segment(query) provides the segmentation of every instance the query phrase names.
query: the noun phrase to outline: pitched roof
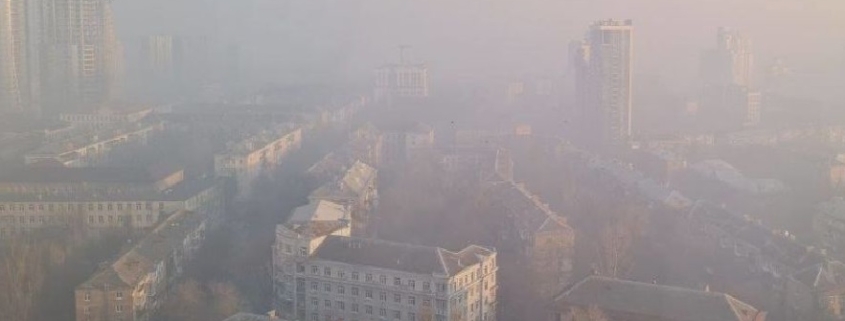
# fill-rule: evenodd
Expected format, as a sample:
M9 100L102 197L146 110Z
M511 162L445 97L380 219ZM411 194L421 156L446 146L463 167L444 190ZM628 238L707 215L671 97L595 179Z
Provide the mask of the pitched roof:
M527 190L523 185L509 181L503 182L495 182L491 184L492 199L497 200L501 206L505 207L510 212L519 228L523 228L529 231L538 231L561 230L568 232L572 232L572 228L567 224L565 218L561 217L551 210L549 206L541 201L539 197Z
M477 263L483 257L491 255L494 251L478 246L470 246L458 252L452 252L438 247L420 246L382 240L353 237L333 236L328 236L314 253L314 257L319 259L356 265L361 265L418 274L435 275L455 275L466 267Z
M293 214L287 221L288 224L295 223L303 223L319 221L336 221L346 219L348 219L346 209L342 206L330 201L324 200L319 200L297 208L295 209Z
M181 246L187 235L193 231L201 224L202 218L199 214L187 211L181 211L174 214L162 223L154 230L105 269L101 270L89 279L80 285L80 287L99 287L104 285L115 286L133 286L145 276L155 270L155 265L166 259L177 247Z
M571 306L595 306L609 314L621 313L668 321L744 321L761 320L765 319L765 313L724 293L702 291L670 286L613 279L597 276L590 276L572 286L555 299L554 308L562 311Z
M139 168L128 168L108 167L86 168L44 167L24 167L7 171L0 176L0 182L9 183L153 183L182 169L175 169L165 172L159 170L155 171Z

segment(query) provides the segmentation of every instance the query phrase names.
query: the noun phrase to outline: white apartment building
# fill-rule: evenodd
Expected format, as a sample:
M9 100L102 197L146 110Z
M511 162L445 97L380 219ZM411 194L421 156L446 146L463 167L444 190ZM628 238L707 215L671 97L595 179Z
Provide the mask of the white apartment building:
M277 226L273 255L274 301L281 318L290 320L331 321L344 320L357 321L395 320L418 321L491 321L496 319L497 295L497 274L496 251L479 246L471 245L457 252L435 247L422 246L349 236L348 220L341 218L333 220L327 215L313 215L310 221L302 215L295 214L286 224Z

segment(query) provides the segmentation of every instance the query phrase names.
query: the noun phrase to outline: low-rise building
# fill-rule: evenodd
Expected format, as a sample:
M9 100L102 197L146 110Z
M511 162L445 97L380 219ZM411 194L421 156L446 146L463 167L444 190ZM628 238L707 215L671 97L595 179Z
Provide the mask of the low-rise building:
M377 204L378 200L377 177L377 170L362 162L357 161L345 172L343 176L336 180L328 182L312 192L309 196L309 200L313 203L321 201L330 201L345 207L350 211L352 220L354 224L356 235L362 234L368 225L370 214Z
M155 122L150 124L135 123L115 128L107 128L61 140L49 142L36 150L26 154L24 158L26 164L50 163L68 167L82 167L95 166L102 163L107 159L109 152L117 146L135 142L145 143L153 135L164 130L163 122Z
M508 181L490 183L485 192L485 199L491 200L492 206L503 210L504 216L501 225L505 227L500 232L499 239L503 248L516 249L516 257L520 257L529 263L533 276L526 276L526 282L531 282L531 288L535 290L540 297L549 297L560 290L568 282L573 270L572 258L574 254L575 232L567 223L565 218L560 216L552 210L535 195L528 191L524 186Z
M293 320L392 320L423 321L476 320L495 321L497 303L496 254L493 250L473 245L456 252L437 248L346 236L349 232L348 222L341 219L330 221L312 216L312 221L302 222L302 216L277 227L276 242L273 249L275 304L282 318Z
M739 300L728 294L662 285L629 281L596 276L589 276L557 295L552 306L552 321L563 321L596 320L588 316L590 310L596 309L610 321L765 321L767 313Z
M377 168L381 161L383 142L383 135L376 130L373 126L362 126L351 134L350 140L340 148L329 153L307 170L308 175L312 178L316 180L319 185L342 177L349 168L355 163L359 161Z
M75 290L76 321L148 321L164 301L168 289L184 271L184 266L200 246L205 236L207 225L204 215L198 212L180 211L169 218L129 250L81 284Z
M244 196L248 194L255 179L267 171L272 169L281 164L282 160L291 152L300 148L302 140L302 129L289 126L283 126L267 131L263 131L246 139L231 145L222 153L216 154L214 158L215 173L219 176L232 178L235 182L238 196Z
M384 161L389 164L401 163L411 159L432 149L434 145L434 131L432 127L421 123L407 123L393 126L387 126L382 129L384 133Z
M216 222L223 216L225 197L222 181L214 179L198 179L182 182L163 191L143 191L113 192L109 194L98 194L94 192L66 194L0 194L0 238L51 227L66 229L79 229L90 231L107 228L150 229L173 213L179 211L201 211Z

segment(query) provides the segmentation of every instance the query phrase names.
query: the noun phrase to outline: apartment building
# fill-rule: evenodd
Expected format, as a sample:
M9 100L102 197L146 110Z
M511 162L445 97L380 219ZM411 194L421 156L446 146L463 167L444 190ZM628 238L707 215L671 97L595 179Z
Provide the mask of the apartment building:
M84 167L95 166L102 163L107 159L109 152L117 146L135 142L145 143L151 136L164 130L164 125L161 121L148 124L137 123L115 128L107 128L81 134L65 139L50 142L31 152L24 155L25 164L33 164L46 163L68 167Z
M377 170L362 162L356 161L340 178L327 183L312 192L309 196L309 200L313 203L321 201L331 201L347 208L351 214L351 219L355 225L354 235L362 235L367 227L370 216L370 212L374 209L378 201L377 178Z
M31 232L45 228L76 229L91 231L108 228L148 229L153 227L173 213L181 210L202 211L208 215L210 219L216 220L223 216L225 197L222 181L212 178L181 181L160 190L150 187L128 186L132 189L122 190L119 185L109 188L72 190L72 186L67 192L47 193L43 192L21 193L0 193L0 238ZM79 182L83 187L89 183ZM91 181L91 185L95 185L98 181Z
M278 166L289 153L300 148L302 140L302 129L289 126L281 126L270 130L266 130L227 147L226 151L215 155L214 160L215 172L218 176L232 178L235 182L238 196L243 196L248 194L255 179L269 170Z
M198 212L180 211L157 226L155 230L145 237L133 247L80 285L75 290L76 321L147 321L165 300L167 290L183 272L184 266L192 257L203 241L208 226L203 214Z
M477 320L490 321L496 319L497 272L496 251L473 245L456 252L438 248L347 236L350 229L347 221L318 219L303 223L301 216L295 219L277 227L276 240L273 249L275 304L283 319L324 321L345 320L399 320L418 321Z

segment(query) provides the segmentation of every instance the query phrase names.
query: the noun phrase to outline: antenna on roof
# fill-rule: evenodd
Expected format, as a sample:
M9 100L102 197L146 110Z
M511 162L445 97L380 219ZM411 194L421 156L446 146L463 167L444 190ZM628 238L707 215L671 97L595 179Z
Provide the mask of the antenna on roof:
M406 63L405 58L405 54L406 50L411 48L411 46L407 45L399 45L398 48L399 48L400 60L400 64L404 64Z

